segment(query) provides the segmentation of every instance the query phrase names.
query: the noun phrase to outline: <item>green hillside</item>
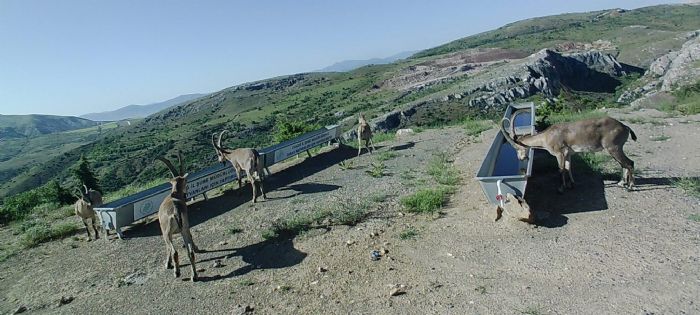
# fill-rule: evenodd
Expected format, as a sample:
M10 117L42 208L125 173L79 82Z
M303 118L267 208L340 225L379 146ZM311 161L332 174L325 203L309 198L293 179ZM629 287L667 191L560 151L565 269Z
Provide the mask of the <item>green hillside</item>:
M473 48L500 47L529 53L566 42L589 42L604 40L612 42L616 47L615 53L623 62L644 68L655 58L682 45L685 32L700 29L700 6L680 5L667 5L622 12L616 10L562 15L531 19L510 24L495 30L468 37L421 52L411 59L388 65L368 66L344 73L311 73L286 76L236 86L158 113L131 125L107 131L92 141L72 143L44 156L45 160L23 169L0 187L0 197L14 194L39 185L53 178L66 179L69 169L84 153L91 162L105 190L113 191L131 183L146 182L154 178L165 178L164 168L153 164L154 157L183 150L189 170L196 170L215 163L215 155L210 143L210 135L225 128L233 132L224 141L229 147L246 146L261 147L272 143L276 123L283 121L296 121L320 125L333 124L343 121L346 131L355 121L356 113L365 111L370 119L410 103L440 98L460 85L467 77L456 77L429 85L407 90L384 84L388 80L401 74L405 69L426 63L449 54ZM449 119L460 119L470 111L463 99L450 101L432 113L415 116L425 118L412 123L429 125L436 116ZM602 93L594 98L611 100L615 95ZM477 75L483 77L503 75L486 71Z
M0 115L0 139L31 137L47 134L90 127L99 124L96 122L82 118L66 116L40 115Z

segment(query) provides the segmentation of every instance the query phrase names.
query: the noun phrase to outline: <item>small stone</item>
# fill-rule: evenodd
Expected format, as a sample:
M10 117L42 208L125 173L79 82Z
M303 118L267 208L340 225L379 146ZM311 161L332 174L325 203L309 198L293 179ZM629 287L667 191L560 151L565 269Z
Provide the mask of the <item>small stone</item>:
M349 246L353 245L354 243L355 245L355 241L351 240L347 240L349 241L346 241L346 245Z
M212 267L214 268L218 268L223 267L222 261L219 259L218 259L214 261Z
M236 305L232 313L235 314L240 315L250 313L254 311L254 307L251 305L245 305L245 306L238 304L240 305Z
M388 250L384 248L380 248L380 250L379 251L381 255L385 255L389 252Z
M228 242L226 241L222 241L217 244L220 246L224 246L228 244Z
M322 267L318 267L318 272L321 273L328 271L326 268Z
M27 307L25 306L19 306L18 308L14 310L12 314L16 314L25 313L23 312L27 311Z
M68 304L72 302L74 298L71 296L65 297L67 296L62 296L58 303L58 307Z
M310 285L315 285L319 283L319 281L318 280L310 282Z
M372 232L368 235L370 235L370 237L377 237L379 234L376 232Z

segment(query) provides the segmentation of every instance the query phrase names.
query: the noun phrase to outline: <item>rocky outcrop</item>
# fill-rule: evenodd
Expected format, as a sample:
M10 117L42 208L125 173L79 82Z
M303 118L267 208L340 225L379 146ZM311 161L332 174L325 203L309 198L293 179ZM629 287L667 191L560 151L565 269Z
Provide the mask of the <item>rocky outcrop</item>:
M700 30L685 34L687 41L683 44L680 50L670 52L658 58L652 62L649 68L641 79L644 85L624 92L617 100L619 103L632 104L637 100L654 95L659 91L668 92L678 87L694 83L700 78Z
M689 40L685 42L679 51L670 53L656 60L650 67L651 74L661 77L661 91L670 91L675 87L685 85L694 82L700 75L700 66L695 63L700 60L700 30L688 34Z
M388 113L373 120L372 128L379 131L386 131L400 127L406 121L419 110L424 107L439 106L441 102L466 99L466 106L476 107L484 111L505 106L509 103L537 94L542 94L548 97L556 97L563 88L580 91L613 93L620 83L616 78L629 72L640 70L619 63L612 55L597 51L590 51L578 53L562 54L552 50L544 49L526 58L513 62L506 62L500 67L492 70L490 78L481 82L476 77L465 89L448 93L429 100L422 100L409 104L405 108ZM353 137L350 132L348 136Z

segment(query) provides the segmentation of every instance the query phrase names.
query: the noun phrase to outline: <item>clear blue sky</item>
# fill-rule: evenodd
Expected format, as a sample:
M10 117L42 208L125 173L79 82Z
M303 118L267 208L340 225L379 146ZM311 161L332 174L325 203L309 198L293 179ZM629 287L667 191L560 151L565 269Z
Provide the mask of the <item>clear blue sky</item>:
M342 60L384 57L405 51L425 49L526 18L570 12L580 12L619 7L629 9L673 1L618 0L554 1L509 1L501 0L479 1L397 1L323 1L121 1L64 1L0 0L0 114L40 114L74 115L110 110L131 104L147 104L166 100L182 94L211 92L242 83L282 75L316 70Z

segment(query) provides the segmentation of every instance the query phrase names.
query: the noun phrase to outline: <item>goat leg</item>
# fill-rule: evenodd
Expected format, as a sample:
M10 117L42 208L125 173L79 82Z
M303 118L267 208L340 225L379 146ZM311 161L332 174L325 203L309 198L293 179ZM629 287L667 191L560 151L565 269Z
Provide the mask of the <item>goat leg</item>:
M91 239L90 233L89 231L89 227L86 221L86 219L82 219L82 221L85 227L87 236L87 241L90 241Z

